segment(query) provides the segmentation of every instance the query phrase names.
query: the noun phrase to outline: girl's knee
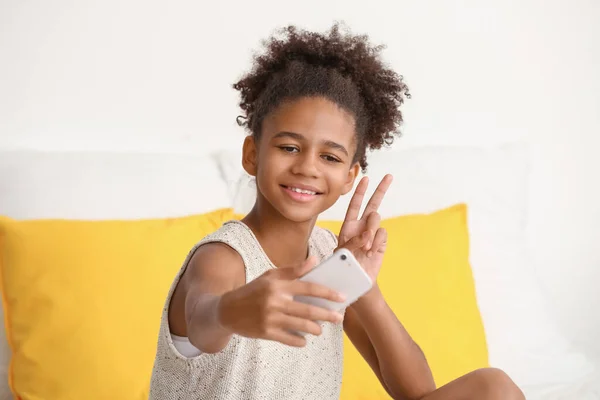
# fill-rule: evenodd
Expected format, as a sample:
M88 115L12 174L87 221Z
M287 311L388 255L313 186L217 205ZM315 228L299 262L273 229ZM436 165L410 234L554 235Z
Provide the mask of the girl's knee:
M525 397L523 393L507 374L502 370L494 368L485 368L474 371L473 373L477 378L478 385L477 385L479 394L475 398L490 400L525 400Z

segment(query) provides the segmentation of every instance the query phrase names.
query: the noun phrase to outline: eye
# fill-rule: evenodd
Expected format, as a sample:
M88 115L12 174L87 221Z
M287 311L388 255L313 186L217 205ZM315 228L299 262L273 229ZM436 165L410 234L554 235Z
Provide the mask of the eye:
M341 161L340 159L336 157L331 155L326 154L321 157L325 159L325 160L329 162L333 162L340 163Z
M285 152L292 153L299 151L296 147L292 146L279 146L280 149Z

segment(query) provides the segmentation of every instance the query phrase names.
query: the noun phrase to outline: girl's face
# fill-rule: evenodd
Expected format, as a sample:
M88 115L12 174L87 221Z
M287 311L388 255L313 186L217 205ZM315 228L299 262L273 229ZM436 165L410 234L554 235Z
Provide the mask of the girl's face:
M352 161L356 150L355 120L353 116L329 100L319 97L308 97L284 103L264 119L262 126L262 137L257 141L252 137L247 137L244 146L243 166L249 174L256 177L259 201L265 200L276 210L287 219L299 222L311 220L334 204L340 196L349 192L360 169L359 164Z

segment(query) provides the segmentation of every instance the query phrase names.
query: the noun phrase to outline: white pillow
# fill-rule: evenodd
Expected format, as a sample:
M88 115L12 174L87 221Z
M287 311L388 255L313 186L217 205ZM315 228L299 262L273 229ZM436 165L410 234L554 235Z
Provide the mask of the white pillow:
M468 203L471 258L478 300L486 332L491 364L504 370L521 386L575 382L593 370L592 364L581 354L573 351L570 344L560 333L543 296L526 249L527 195L529 168L529 148L520 142L491 148L447 146L431 146L399 150L384 150L368 155L370 185L367 200L385 173L392 173L394 181L380 209L382 217L431 212L461 202ZM233 196L233 203L237 212L247 213L254 203L256 189L251 178L241 169L240 152L223 152L218 155L220 168ZM349 193L321 215L322 219L343 219L352 193Z
M231 205L230 197L215 160L209 155L151 154L136 153L0 151L0 214L19 219L48 218L89 219L125 219L173 217L206 212Z
M174 217L206 212L231 205L227 187L223 182L215 161L206 155L144 154L118 153L73 153L18 151L0 151L0 215L21 219L53 218L98 220L103 219L130 219ZM10 352L6 339L3 314L0 332L0 399L10 399L11 395L7 383L7 375Z

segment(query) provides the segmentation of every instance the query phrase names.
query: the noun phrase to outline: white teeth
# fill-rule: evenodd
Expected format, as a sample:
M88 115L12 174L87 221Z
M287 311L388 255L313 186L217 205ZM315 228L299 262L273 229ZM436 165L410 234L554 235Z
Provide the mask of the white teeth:
M305 194L316 195L316 192L311 191L307 190L300 189L298 188L290 187L290 191L291 190L295 192Z

